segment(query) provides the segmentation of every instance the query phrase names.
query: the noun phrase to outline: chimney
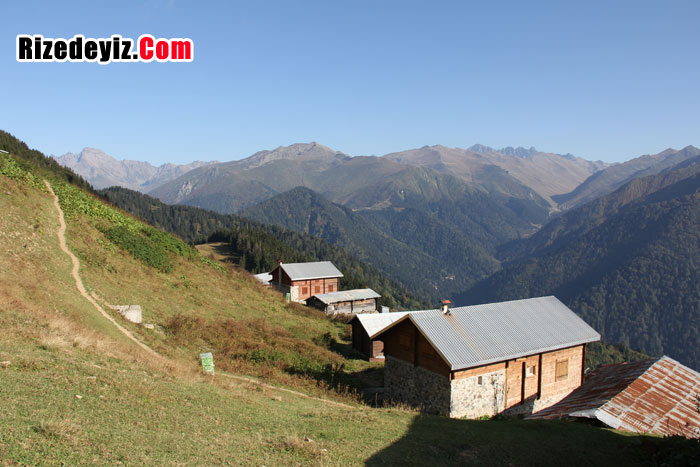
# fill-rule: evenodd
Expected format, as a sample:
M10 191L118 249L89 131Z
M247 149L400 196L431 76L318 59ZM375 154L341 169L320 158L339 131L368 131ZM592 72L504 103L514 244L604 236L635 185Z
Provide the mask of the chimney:
M441 310L445 316L450 314L449 306L450 308L451 302L450 300L442 300L441 303Z
M279 265L283 264L283 261L280 259L277 260L277 261Z

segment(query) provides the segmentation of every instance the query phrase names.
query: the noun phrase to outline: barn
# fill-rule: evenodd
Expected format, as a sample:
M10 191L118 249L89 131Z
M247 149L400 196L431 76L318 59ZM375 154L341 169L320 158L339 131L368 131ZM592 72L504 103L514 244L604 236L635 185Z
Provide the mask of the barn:
M331 315L346 314L377 313L377 300L382 297L372 289L366 288L364 289L356 289L324 293L315 295L307 299L307 305L316 307Z
M279 290L284 293L289 293L291 301L302 302L314 295L338 291L339 287L339 278L344 276L330 261L318 262L296 263L283 263L280 261L277 267L270 272L272 277L270 284Z
M700 373L693 370L666 356L629 363L623 363L603 366L588 375L584 384L558 403L535 414L529 418L558 419L567 418L583 420L594 420L611 428L640 433L648 433L664 436L680 435L690 438L700 438Z
M392 323L373 337L384 342L385 368L385 393L389 398L419 407L424 411L457 417L475 418L504 412L530 414L556 403L582 384L584 368L585 343L600 341L600 335L554 296L455 308L444 305L442 309L411 312Z
M382 341L374 338L374 336L397 320L404 316L409 312L394 312L388 313L360 314L356 315L348 322L352 327L352 345L354 350L368 358L371 361L384 361L384 355L383 353L384 345Z

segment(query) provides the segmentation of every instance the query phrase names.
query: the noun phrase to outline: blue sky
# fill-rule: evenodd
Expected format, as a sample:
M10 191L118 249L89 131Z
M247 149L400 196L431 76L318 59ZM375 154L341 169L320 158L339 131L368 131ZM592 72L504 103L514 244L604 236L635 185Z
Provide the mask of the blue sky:
M239 159L260 150L298 142L316 141L352 155L380 154L433 144L464 147L477 143L498 147L519 145L607 161L619 161L673 147L700 145L700 2L522 2L321 1L317 2L190 2L153 0L144 2L52 2L4 1L0 5L0 127L48 154L76 152L87 146L99 148L120 159L146 160L152 163ZM195 59L192 63L150 63L101 65L94 63L16 63L15 35L40 33L46 37L108 37L114 34L135 38L145 33L158 37L188 37L194 41Z

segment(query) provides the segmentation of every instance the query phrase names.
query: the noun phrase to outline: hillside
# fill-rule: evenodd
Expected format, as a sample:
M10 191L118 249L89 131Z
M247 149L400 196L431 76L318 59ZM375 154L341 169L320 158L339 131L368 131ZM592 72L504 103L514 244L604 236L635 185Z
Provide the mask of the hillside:
M573 156L539 152L534 148L505 148L498 150L482 145L475 145L467 149L451 148L440 145L436 145L384 155L383 157L406 164L431 168L439 172L453 175L484 186L491 192L499 192L522 198L531 191L556 206L551 197L563 193L568 193L593 174L608 165L602 162L592 162Z
M473 282L475 277L484 277L496 269L497 263L484 249L456 229L451 229L434 218L430 219L419 210L404 210L399 213L389 209L384 215L394 215L397 219L388 219L389 226L376 221L377 211L353 211L343 206L332 203L316 193L306 188L298 187L242 212L245 216L263 223L274 224L319 237L332 244L339 246L405 286L409 290L433 304Z
M609 195L566 213L529 239L509 247L506 253L520 258L505 266L503 270L473 287L459 298L459 303L478 303L553 294L577 311L610 342L621 342L651 355L666 354L696 369L700 368L700 276L697 266L700 262L700 164L682 164L676 168L658 175L635 179Z
M57 157L53 157L59 164L70 169L83 177L94 187L98 189L114 186L125 187L143 192L147 192L167 182L175 179L196 168L214 163L198 161L183 165L169 163L156 167L147 162L128 160L117 160L99 149L89 148L84 148L79 154L67 153Z
M700 155L700 149L688 146L681 150L668 149L655 155L644 155L619 164L613 165L593 174L571 192L552 197L564 209L568 209L582 205L594 199L612 192L624 184L635 178L657 174L667 169L682 163L687 160Z
M330 349L325 334L338 337L339 327L318 315L284 304L278 295L261 288L245 273L232 269L223 270L203 259L183 243L108 206L60 178L50 170L26 170L12 158L0 155L0 276L0 388L0 461L9 464L203 464L248 463L271 465L412 465L496 464L557 465L565 455L572 465L652 465L678 458L678 446L688 450L692 445L563 422L451 420L395 408L379 409L361 405L342 392L353 371L365 369L364 363L346 358ZM65 214L67 247L80 259L79 275L94 303L141 303L146 323L156 324L153 330L127 322L114 312L111 317L120 325L159 354L154 356L134 344L77 291L69 257L60 249L57 234L60 217L42 177L49 179ZM197 356L200 351L214 351L218 375L204 378L198 370ZM338 404L253 380L238 377L245 373L343 402ZM524 449L532 461L522 462Z
M310 235L270 225L261 224L235 215L225 215L190 206L178 205L168 205L147 195L123 188L114 187L98 192L110 202L153 225L176 235L188 242L198 244L218 242L225 242L224 255L226 259L254 274L272 270L280 259L289 262L321 261L330 260L345 273L340 286L345 289L370 287L382 295L381 304L397 309L415 309L429 306L396 281L389 279L379 271L338 247Z

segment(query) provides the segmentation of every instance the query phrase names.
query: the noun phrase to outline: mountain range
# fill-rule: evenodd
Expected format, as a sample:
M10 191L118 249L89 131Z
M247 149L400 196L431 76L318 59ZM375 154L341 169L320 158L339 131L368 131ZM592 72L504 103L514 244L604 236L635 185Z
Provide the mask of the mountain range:
M700 261L700 207L700 149L690 146L612 165L522 148L495 149L477 145L465 150L435 145L383 156L353 157L314 142L261 151L246 159L197 168L153 190L151 194L167 202L198 206L226 213L236 212L251 219L318 237L368 263L430 304L450 296L458 305L555 294L602 332L607 341L623 343L650 354L666 353L695 368L700 368L700 327L697 265Z
M577 311L609 341L623 343L652 355L668 354L694 368L700 368L700 210L700 156L695 156L657 174L635 178L611 193L569 211L552 221L531 237L503 246L498 255L504 262L502 269L454 298L459 304L472 304L553 294Z
M98 149L86 147L79 154L69 153L53 158L60 164L71 169L82 176L98 189L113 186L120 186L144 192L148 192L167 182L175 179L194 169L215 163L209 162L196 161L185 165L179 165L168 163L156 167L147 162L130 160L118 160Z

